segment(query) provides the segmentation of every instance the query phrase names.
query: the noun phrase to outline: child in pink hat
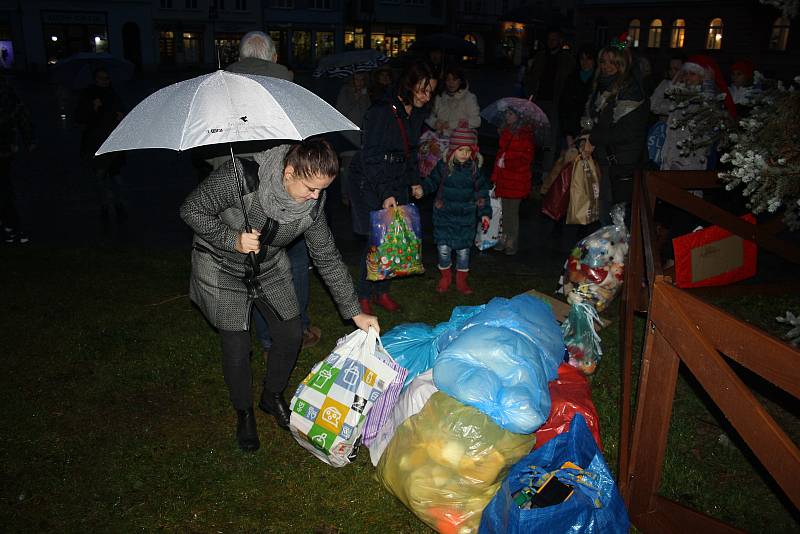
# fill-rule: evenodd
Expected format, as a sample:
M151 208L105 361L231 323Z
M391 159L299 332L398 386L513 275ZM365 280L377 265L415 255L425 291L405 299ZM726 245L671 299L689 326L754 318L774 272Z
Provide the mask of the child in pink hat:
M474 240L476 223L479 219L487 226L492 215L489 197L489 182L481 169L483 159L478 149L477 132L462 125L452 131L445 159L439 162L428 177L419 185L411 187L414 198L420 198L425 194L436 193L433 215L434 237L438 255L438 266L441 276L435 291L442 293L448 290L452 282L452 257L455 252L456 289L463 294L470 294L474 291L468 285L470 250Z

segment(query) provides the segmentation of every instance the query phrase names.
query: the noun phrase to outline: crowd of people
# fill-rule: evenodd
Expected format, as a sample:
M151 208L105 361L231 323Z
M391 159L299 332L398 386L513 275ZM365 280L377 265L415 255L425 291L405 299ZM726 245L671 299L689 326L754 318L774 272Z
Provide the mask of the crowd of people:
M439 275L435 291L445 293L453 283L460 294L473 293L468 278L476 225L486 227L494 216L491 199L500 199L503 233L494 249L505 255L516 255L520 247L520 207L525 199L548 190L552 171L566 152L577 151L595 160L599 173L599 225L610 223L610 206L631 201L634 170L647 166L668 170L714 169L717 149L712 145L689 153L679 148L688 131L669 127L677 110L670 99L676 89L722 95L718 104L734 117L746 113L754 72L753 64L745 59L734 63L729 86L714 60L706 56L673 56L662 80L654 80L650 66L620 39L598 50L587 44L578 47L574 56L558 29L547 34L546 45L529 60L522 80L523 100L542 112L547 123L535 120L523 105L507 104L495 121L498 147L491 163L481 154L478 131L485 119L481 114L481 96L471 90L467 74L458 61L435 50L428 58L409 62L395 79L395 71L386 67L355 74L342 85L335 107L362 130L343 134L348 145L337 152L325 139L252 147L235 158L207 158L200 185L183 203L180 214L194 232L190 296L220 334L225 381L238 416L236 434L240 449L251 451L259 447L250 388L250 327L254 324L267 366L259 407L288 429L290 412L283 393L300 350L318 343L323 334L308 316L309 270L312 262L327 285L342 317L363 329L379 328L375 306L394 313L401 307L391 294L390 280L368 281L366 270L371 211L400 206L427 196L432 199L432 224ZM118 153L95 159L94 153L125 113L104 69L95 71L94 84L82 92L75 117L84 129L80 150L95 180L103 220L113 211L120 220L127 216L118 189L118 177L125 158ZM31 124L20 98L4 83L0 85L0 110L3 138L0 148L0 215L7 243L27 243L15 206L9 166L19 140L34 147ZM351 210L353 233L365 237L355 283L337 249L325 215L326 191L338 176L343 200ZM293 72L278 63L274 43L264 32L250 32L241 39L239 59L226 70L293 80ZM425 132L431 132L447 147L428 174L419 172L418 143ZM235 170L247 178L249 201L245 214L236 185ZM647 150L652 143L659 146L657 158ZM595 228L586 224L584 235Z

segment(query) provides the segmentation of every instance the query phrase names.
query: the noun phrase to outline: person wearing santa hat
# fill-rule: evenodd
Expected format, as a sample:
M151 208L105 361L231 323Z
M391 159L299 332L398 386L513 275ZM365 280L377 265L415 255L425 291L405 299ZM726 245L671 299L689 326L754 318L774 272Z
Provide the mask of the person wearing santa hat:
M709 56L695 55L689 57L673 80L673 86L677 88L682 87L689 90L695 89L699 92L712 92L716 94L724 94L723 105L731 116L736 117L736 108L720 69L715 60ZM713 167L716 162L710 161L711 147L702 147L687 153L681 149L681 144L691 136L692 132L684 128L677 128L669 127L667 131L662 151L661 170L706 170ZM682 120L690 119L693 113L699 113L703 111L699 104L691 103L687 106L678 108L671 111L667 123L672 125L679 116Z
M429 176L422 180L422 184L412 186L412 195L419 200L424 194L436 193L433 213L434 241L437 246L440 279L436 287L436 292L445 293L452 283L452 256L455 251L456 262L456 289L461 293L467 295L473 292L468 283L470 251L474 240L476 223L480 219L484 227L488 227L492 212L489 197L489 182L481 169L483 159L478 150L477 132L463 125L452 130L445 162L440 160Z

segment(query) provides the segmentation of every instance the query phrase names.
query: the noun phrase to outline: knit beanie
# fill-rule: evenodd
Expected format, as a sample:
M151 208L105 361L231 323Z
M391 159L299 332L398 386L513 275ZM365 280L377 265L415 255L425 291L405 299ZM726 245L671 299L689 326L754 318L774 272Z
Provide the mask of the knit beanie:
M449 140L447 159L448 162L458 148L466 146L472 150L472 159L474 159L479 151L478 146L478 136L476 130L464 126L460 126L452 130Z

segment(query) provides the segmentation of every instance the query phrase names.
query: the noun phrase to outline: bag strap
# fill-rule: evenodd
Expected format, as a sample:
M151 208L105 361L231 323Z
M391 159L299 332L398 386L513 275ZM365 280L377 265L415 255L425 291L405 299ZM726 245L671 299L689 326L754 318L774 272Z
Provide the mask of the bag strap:
M400 130L402 141L403 141L405 157L408 158L410 157L410 146L408 136L405 125L402 118L400 117L398 108L395 104L391 104L391 108L397 123Z

